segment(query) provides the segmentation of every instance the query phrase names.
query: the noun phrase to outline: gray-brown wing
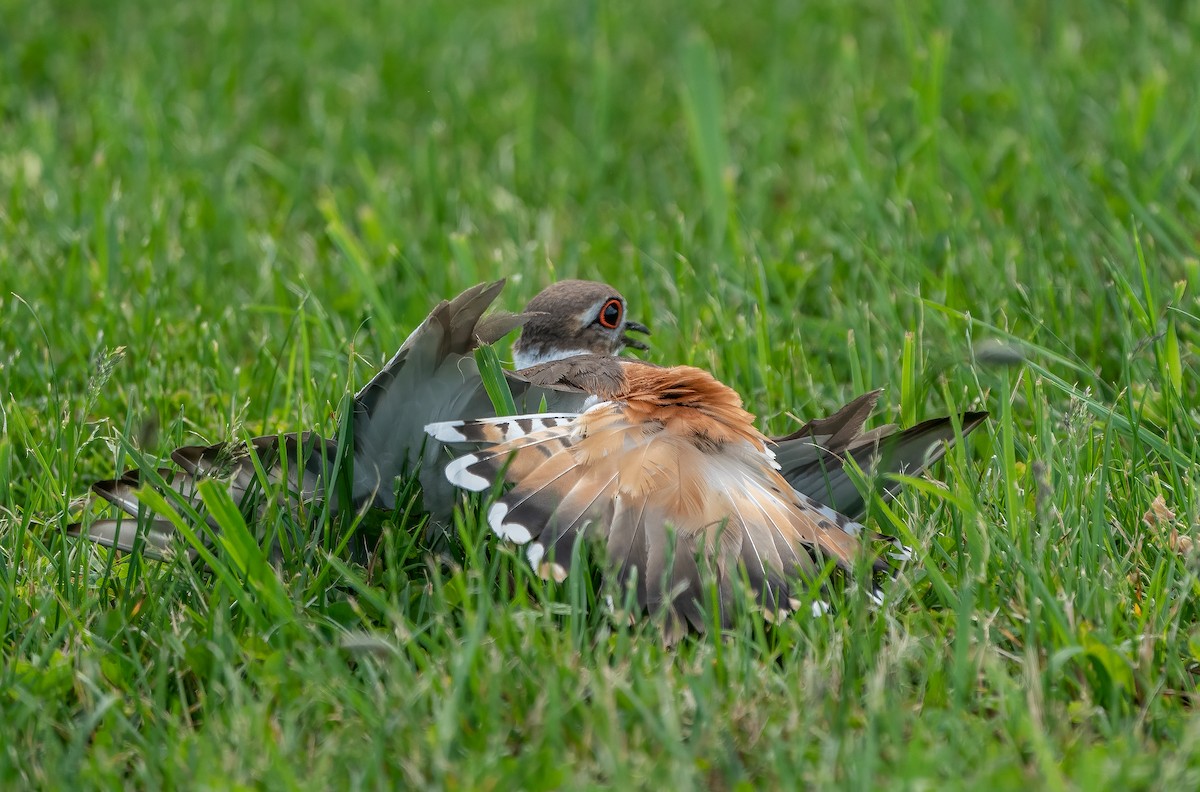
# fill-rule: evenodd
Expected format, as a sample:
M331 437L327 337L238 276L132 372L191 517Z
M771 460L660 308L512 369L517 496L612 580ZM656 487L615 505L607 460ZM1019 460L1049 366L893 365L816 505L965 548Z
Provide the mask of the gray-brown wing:
M865 515L866 501L847 471L847 462L851 459L871 479L878 480L883 498L890 499L899 490L899 483L885 480L886 474L899 473L915 475L942 457L948 444L952 444L957 438L950 417L932 419L902 431L891 425L865 432L861 429L880 394L876 391L859 397L830 417L810 422L796 432L776 440L776 456L783 475L797 491L854 519L860 519ZM961 415L962 435L966 435L984 422L987 412L968 412Z
M139 530L139 516L143 517L142 536L147 557L162 559L183 548L170 521L146 512L137 492L145 485L160 481L198 512L203 508L196 490L196 482L207 477L225 482L231 498L246 512L260 512L263 504L253 501L265 491L255 469L253 453L267 477L266 485L274 489L287 482L285 492L290 504L310 503L324 496L328 472L332 471L338 445L313 433L253 437L248 443L224 443L206 446L186 446L175 450L171 457L180 469L160 468L157 477L146 477L137 470L128 470L119 478L96 482L91 488L94 495L121 509L127 516L70 525L67 534L87 538L99 544L128 552L134 549Z

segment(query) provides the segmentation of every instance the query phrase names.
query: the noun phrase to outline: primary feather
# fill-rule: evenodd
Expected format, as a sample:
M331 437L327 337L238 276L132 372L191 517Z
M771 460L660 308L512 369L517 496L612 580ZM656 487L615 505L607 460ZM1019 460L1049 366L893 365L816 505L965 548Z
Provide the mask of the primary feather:
M864 426L881 393L877 390L858 397L829 417L811 421L793 433L773 440L781 473L797 491L853 519L863 519L866 509L866 495L849 472L854 467L859 468L867 479L876 481L885 500L894 496L901 484L888 478L888 474L915 475L941 458L947 448L960 436L951 417L931 419L903 431L890 424L867 431ZM968 412L961 415L958 422L963 437L981 425L987 417L987 412Z

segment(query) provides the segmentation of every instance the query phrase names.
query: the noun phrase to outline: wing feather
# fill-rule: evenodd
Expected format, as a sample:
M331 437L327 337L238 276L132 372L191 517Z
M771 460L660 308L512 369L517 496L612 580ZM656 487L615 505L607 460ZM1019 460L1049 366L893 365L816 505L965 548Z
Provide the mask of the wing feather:
M851 461L871 479L880 479L881 495L886 499L892 498L901 486L898 482L885 480L888 473L917 474L943 456L946 448L957 440L953 420L948 417L930 419L903 431L890 424L865 432L862 428L879 395L879 390L859 397L830 417L812 421L792 434L775 439L777 460L783 475L794 489L852 518L859 519L865 515L866 501L848 470ZM983 423L987 416L986 412L966 412L959 417L964 437Z

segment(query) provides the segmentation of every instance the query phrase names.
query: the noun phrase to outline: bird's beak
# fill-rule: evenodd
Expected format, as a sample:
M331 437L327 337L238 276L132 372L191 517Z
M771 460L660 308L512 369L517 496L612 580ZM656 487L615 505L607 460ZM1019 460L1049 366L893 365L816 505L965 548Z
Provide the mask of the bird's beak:
M647 351L649 348L647 344L640 340L632 338L628 335L628 331L636 332L648 335L651 334L650 329L645 325L635 321L627 321L625 325L625 332L622 336L622 341L626 347Z

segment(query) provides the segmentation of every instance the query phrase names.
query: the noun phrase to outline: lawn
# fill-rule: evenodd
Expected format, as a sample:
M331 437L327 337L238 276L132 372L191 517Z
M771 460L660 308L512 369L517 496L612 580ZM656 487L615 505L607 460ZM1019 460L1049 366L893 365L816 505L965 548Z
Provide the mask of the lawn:
M1005 3L856 0L712 2L230 2L0 2L0 788L601 788L1194 789L1200 787L1200 718L1193 714L1200 657L1200 481L1200 392L1195 351L1200 334L1200 4L1076 0ZM429 549L411 496L397 512L368 517L384 534L379 563L361 568L313 544L273 569L218 559L225 575L116 555L65 537L89 483L179 445L290 430L336 431L339 405L370 377L438 300L503 274L511 310L556 278L583 277L613 282L653 333L649 360L703 366L737 389L768 430L779 434L872 388L886 387L876 422L911 423L948 412L989 409L991 420L934 470L934 480L871 510L874 527L900 533L918 549L880 610L845 595L831 614L772 627L750 614L729 633L664 646L654 626L610 619L586 574L543 585L468 512L450 549Z

